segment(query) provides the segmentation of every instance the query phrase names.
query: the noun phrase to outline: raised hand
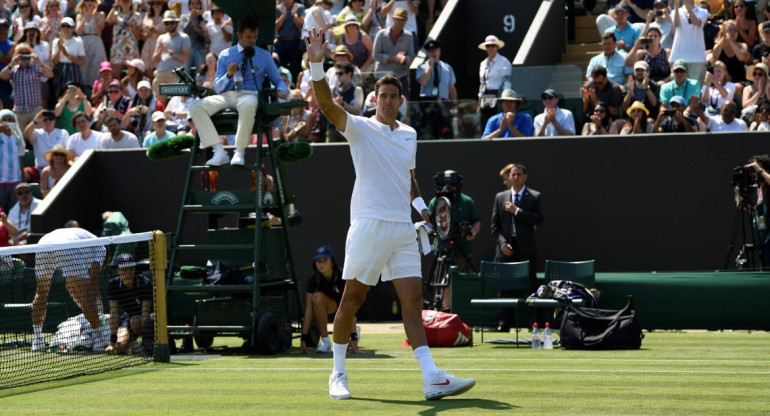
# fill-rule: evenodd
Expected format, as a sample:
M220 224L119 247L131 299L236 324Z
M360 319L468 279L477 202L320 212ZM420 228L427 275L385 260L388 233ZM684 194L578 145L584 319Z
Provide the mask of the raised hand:
M325 56L326 50L328 45L328 41L324 41L322 33L317 28L313 27L308 31L308 35L305 39L305 43L309 61L312 62L322 62Z

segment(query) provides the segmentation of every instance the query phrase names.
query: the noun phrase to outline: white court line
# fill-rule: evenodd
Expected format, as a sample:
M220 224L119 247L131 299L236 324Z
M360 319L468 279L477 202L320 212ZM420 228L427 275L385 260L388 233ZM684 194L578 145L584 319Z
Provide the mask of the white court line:
M722 360L702 359L649 359L605 358L559 358L543 357L549 362L554 361L577 362L582 361L595 363L596 362L639 362L662 363L705 363L722 364L739 363L762 364L770 365L770 360L738 360L726 359ZM508 357L489 358L455 357L449 356L440 358L444 360L459 361L475 361L479 362L490 361L496 362L507 361L532 361L532 357L506 358ZM355 362L360 359L371 360L400 361L414 361L414 357L404 358L392 357L380 358L354 357ZM216 361L243 361L239 358L219 357Z
M770 375L770 371L753 372L737 371L683 370L628 370L576 369L530 369L526 368L514 369L461 368L447 369L447 371L482 372L544 372L579 373L614 373L653 374L693 374L716 375L759 375L761 376ZM236 372L261 371L284 371L288 372L303 371L321 371L328 372L330 368L311 368L295 367L291 368L279 367L252 367L248 368L234 367L221 367L217 368L205 367L185 367L183 368L169 368L166 370L179 371L214 371L227 372L232 371ZM418 368L405 369L383 368L353 368L353 371L384 371L413 372L422 371ZM139 370L142 368L127 368L127 370Z

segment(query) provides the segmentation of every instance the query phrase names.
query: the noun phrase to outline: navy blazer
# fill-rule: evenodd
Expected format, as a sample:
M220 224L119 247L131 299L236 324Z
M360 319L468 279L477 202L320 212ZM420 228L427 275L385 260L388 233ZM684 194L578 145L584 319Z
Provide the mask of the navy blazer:
M512 190L508 189L497 194L494 202L491 223L491 232L495 241L497 258L503 257L501 248L510 243L516 253L527 256L537 256L537 247L535 241L535 226L541 225L545 219L542 213L541 193L526 186L519 204L520 212L515 216L505 210L505 202L512 202ZM516 238L512 237L512 221L515 221L517 234Z

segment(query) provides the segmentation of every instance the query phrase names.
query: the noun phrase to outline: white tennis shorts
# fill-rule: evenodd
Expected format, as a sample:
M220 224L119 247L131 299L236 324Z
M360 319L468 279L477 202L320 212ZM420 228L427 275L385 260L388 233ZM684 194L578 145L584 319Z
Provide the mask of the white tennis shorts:
M360 218L352 223L347 233L345 260L343 270L343 279L348 280L355 279L369 286L375 286L381 276L381 281L389 281L401 278L421 276L421 263L414 225L410 223L391 222L368 218Z
M83 248L68 249L37 253L35 263L36 277L46 277L51 278L56 270L61 268L63 277L78 277L88 279L90 278L90 267L92 262L102 262L105 256L103 247L87 247Z

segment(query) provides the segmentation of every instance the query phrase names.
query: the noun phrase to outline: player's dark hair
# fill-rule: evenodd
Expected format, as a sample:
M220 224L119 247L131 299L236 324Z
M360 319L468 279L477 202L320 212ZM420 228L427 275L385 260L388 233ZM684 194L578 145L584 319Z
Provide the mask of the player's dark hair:
M375 86L375 95L378 95L379 89L382 85L393 85L397 87L399 95L400 96L402 92L402 85L398 78L392 75L386 75L376 81Z
M241 33L246 30L258 31L259 27L259 20L252 15L246 15L239 20L238 24L237 33Z

